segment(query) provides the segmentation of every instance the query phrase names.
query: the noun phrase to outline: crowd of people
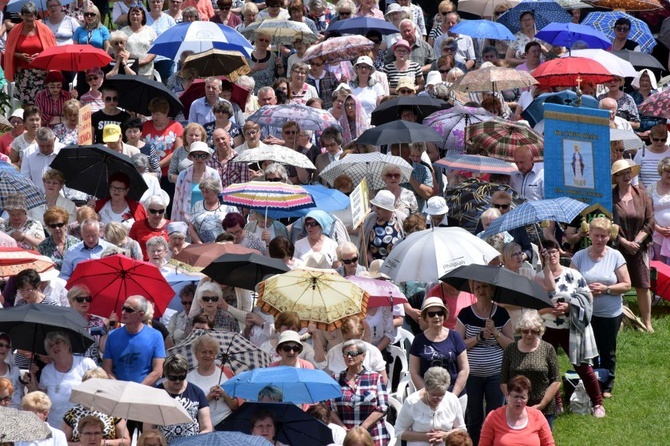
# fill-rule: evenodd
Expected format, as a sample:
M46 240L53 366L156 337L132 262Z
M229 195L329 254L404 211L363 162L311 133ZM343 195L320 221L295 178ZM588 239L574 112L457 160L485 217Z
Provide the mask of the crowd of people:
M138 446L167 446L180 438L217 431L246 403L220 387L236 374L225 362L215 332L238 333L269 358L267 366L323 370L339 382L342 397L299 406L332 429L333 444L350 446L423 445L553 445L553 421L570 406L562 397L557 351L560 345L584 385L594 418L606 417L605 403L615 390L617 335L623 316L622 295L635 288L642 324L652 333L649 256L669 264L670 149L665 119L641 115L637 106L661 91L655 71L642 68L630 84L618 74L605 84L581 83L581 91L610 113L610 126L642 139L637 150L626 150L623 138L614 132L610 143L613 208L609 217L550 223L536 240L522 226L484 239L501 254L490 263L535 281L550 297L554 306L537 311L495 303L496 286L472 279L463 290L437 280L399 283L409 301L370 309L339 321L337 330L327 331L289 311L272 314L253 304L257 292L221 284L201 275L179 290L172 301L179 310L157 318L152 295L125 295L119 312L92 314L93 293L84 285L65 286L82 261L120 255L152 264L166 277L174 271L171 260L191 244L236 244L285 263L288 268L391 281L380 269L387 257L414 232L457 225L444 195L474 181L496 185L473 233L478 234L511 209L516 200L544 200L544 166L529 147L517 147L512 155L518 171L506 175L441 168L436 162L446 154L463 152L465 147L442 142L418 142L373 146L356 142L372 124L373 113L382 103L400 97L408 101L393 111L395 119L420 123L426 116L418 105L421 97L442 100L443 107L481 107L487 117L516 122L538 94L558 91L544 86L467 94L456 88L464 74L494 66L530 72L569 50L538 40L534 11L521 12L515 41L475 39L451 30L464 20L455 3L400 0L396 3L368 0L308 1L165 0L74 1L47 0L44 11L28 0L16 12L4 11L0 35L3 58L2 84L10 82L16 108L7 113L11 129L0 137L0 167L12 169L32 183L44 201L34 206L23 192L1 197L0 246L36 251L52 264L47 270L26 269L2 282L2 307L36 304L68 307L85 319L94 343L84 352L74 351L68 334L54 330L42 340L46 355L14 348L10 335L0 332L0 404L33 412L53 431L40 445L125 446L136 433ZM230 185L255 181L326 186L349 196L358 185L347 171L331 182L320 174L346 156L382 151L396 158L382 169L378 187L369 191L370 212L355 229L350 208L328 213L316 207L299 216L281 218L221 202L221 192ZM234 28L250 40L249 75L207 78L184 62L193 52L183 50L175 60L150 53L153 41L179 23L210 21ZM164 390L187 410L192 422L164 426L117 418L70 401L72 390L91 378L131 381ZM79 109L90 104L93 141L129 159L147 186L142 197L132 194L133 179L125 172L112 172L100 197L69 187L68 175L50 166L57 156L79 142ZM354 17L385 19L395 32L371 27L363 33L373 46L344 62L305 54L312 45L339 36L327 27ZM202 94L177 114L166 97L151 98L146 115L118 106L125 89L113 79L120 74L153 79L177 95L192 91L198 78L204 78ZM31 63L42 51L74 42L107 51L113 62L80 72L37 69ZM293 104L321 110L337 124L316 127L297 116L274 126L248 119L261 107ZM246 163L235 159L254 150L293 150L310 160L315 170L269 160ZM255 22L278 19L304 23L312 34L278 43L270 31L254 30ZM248 432L280 446L279 423L270 411L254 414ZM632 21L622 17L613 24L612 50L642 51L639 44L628 38ZM273 386L261 390L257 401L292 401ZM405 382L393 372L394 354L399 348L407 365ZM194 330L206 330L190 343L190 357L169 350L189 339ZM486 18L495 21L513 5L501 1ZM582 19L582 10L572 10L574 24ZM581 40L572 49L589 47Z

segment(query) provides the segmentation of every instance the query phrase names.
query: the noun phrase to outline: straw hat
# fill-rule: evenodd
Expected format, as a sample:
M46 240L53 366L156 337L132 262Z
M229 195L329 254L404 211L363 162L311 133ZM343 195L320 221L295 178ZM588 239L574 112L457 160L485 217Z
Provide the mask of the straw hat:
M292 342L296 343L302 347L303 345L300 339L300 335L296 332L291 330L286 330L280 334L277 344L276 348L276 352L279 352L280 347L283 343Z
M5 211L20 210L27 212L27 208L24 194L17 193L9 195L5 200L3 208Z
M381 259L376 259L371 262L369 270L369 277L373 279L383 279L390 280L390 277L388 275L379 272L380 267L383 265L384 261Z
M434 307L439 307L445 310L446 311L448 311L447 307L445 306L443 300L438 297L430 297L426 299L425 299L421 307L421 313L423 313L427 308Z
M398 78L397 86L396 87L396 91L397 91L403 88L406 88L416 92L417 88L413 79L409 77L403 76Z
M630 164L628 160L623 159L617 161L612 165L611 170L612 180L612 184L616 183L615 179L615 175L620 172L627 169L631 169L632 177L634 177L638 175L640 171L640 165L636 164Z

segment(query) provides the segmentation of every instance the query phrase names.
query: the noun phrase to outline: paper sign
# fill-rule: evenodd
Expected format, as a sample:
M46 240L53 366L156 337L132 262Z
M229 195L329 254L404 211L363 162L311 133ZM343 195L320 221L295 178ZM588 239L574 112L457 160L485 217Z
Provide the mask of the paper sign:
M78 145L91 145L93 142L92 125L91 118L92 112L90 104L82 106L79 110L78 127Z
M361 182L350 195L351 211L352 215L353 227L355 229L363 222L368 213L370 208L369 203L369 194L367 180L364 178Z

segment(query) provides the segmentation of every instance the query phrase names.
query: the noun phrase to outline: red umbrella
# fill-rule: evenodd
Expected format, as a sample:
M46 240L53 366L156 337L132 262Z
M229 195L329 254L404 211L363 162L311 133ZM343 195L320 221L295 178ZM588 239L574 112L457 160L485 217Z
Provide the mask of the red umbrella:
M66 286L67 290L76 285L82 285L88 287L91 292L92 300L89 312L107 318L114 310L121 318L121 307L128 296L141 295L155 304L155 316L160 316L164 312L175 293L156 266L148 262L138 261L122 255L115 255L104 258L82 261L76 267Z
M581 57L567 57L556 59L543 63L532 72L532 76L543 86L554 87L570 87L577 86L579 82L591 81L596 84L600 84L608 82L612 80L613 76L607 68L595 60Z
M31 66L45 70L84 71L90 68L97 68L107 66L113 59L103 50L94 47L90 45L69 44L66 45L49 48L41 52L39 56L34 59Z
M387 280L358 276L349 276L345 278L352 282L367 292L370 296L368 303L367 308L390 306L409 302L405 296L395 284Z
M181 93L179 97L184 107L184 116L188 118L191 103L197 99L205 96L205 80L195 80L187 90ZM231 82L223 76L221 76L224 88L227 86L232 86L232 95L230 101L238 105L243 111L246 107L246 103L250 92L244 88Z

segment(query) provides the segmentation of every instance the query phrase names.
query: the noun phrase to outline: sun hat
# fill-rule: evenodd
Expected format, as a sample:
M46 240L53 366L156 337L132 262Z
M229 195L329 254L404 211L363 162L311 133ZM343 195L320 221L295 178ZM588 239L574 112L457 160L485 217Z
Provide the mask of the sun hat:
M402 12L408 13L407 12L402 6L401 6L397 3L393 3L388 6L387 11L384 15L385 20L390 21L391 21L391 15L395 13Z
M448 308L445 306L443 300L438 297L429 297L424 300L424 301L421 307L421 313L423 313L427 308L434 307L439 307L443 309L448 312Z
M24 112L25 111L21 108L18 108L12 112L9 119L14 118L18 118L22 120L23 120Z
M332 264L324 254L320 252L313 252L306 256L305 261L305 267L309 268L322 270L324 269L328 269L332 268Z
M298 333L292 330L286 330L280 334L277 344L276 348L276 352L280 352L279 351L281 344L289 342L293 342L298 344L302 347L303 346L302 342Z
M11 194L5 198L3 208L5 211L20 210L27 212L27 208L24 194L16 193L15 194Z
M190 154L198 152L204 153L208 155L212 155L213 151L205 142L199 141L195 141L190 144L189 149L189 154Z
M415 92L417 88L413 79L409 77L405 76L403 76L398 78L396 89L395 88L396 92L402 88L406 88L411 90Z
M86 72L86 77L91 76L104 76L104 73L102 69L98 67L92 67L94 68L89 68Z
M395 211L395 198L394 194L390 191L386 190L380 190L374 198L374 199L370 200L370 204L389 211Z
M179 221L177 222L172 222L168 223L167 228L167 230L168 236L173 234L174 233L180 233L184 235L186 235L188 230L188 225L184 222Z
M107 143L110 142L118 142L122 135L122 132L120 126L116 124L109 124L104 126L103 131L103 142Z
M614 177L617 173L627 169L631 169L632 177L634 177L638 175L640 171L640 165L636 164L630 164L628 160L624 159L615 162L612 166L611 170L612 180L612 184L616 184Z
M369 270L369 277L372 279L383 279L390 280L391 278L386 274L379 272L379 270L384 263L384 259L376 259L371 262Z
M375 71L374 65L372 59L368 56L360 56L356 61L354 65L355 66L362 65L366 65L371 68L370 73L374 73Z
M400 39L394 43L392 47L392 51L395 51L395 49L401 46L411 51L411 47L407 40L403 39Z
M439 71L430 71L427 76L426 82L426 86L434 86L443 82L442 79L441 75Z
M427 203L426 213L431 216L435 216L444 215L448 213L449 209L448 205L446 204L446 200L442 197L438 196L434 196L429 199Z

